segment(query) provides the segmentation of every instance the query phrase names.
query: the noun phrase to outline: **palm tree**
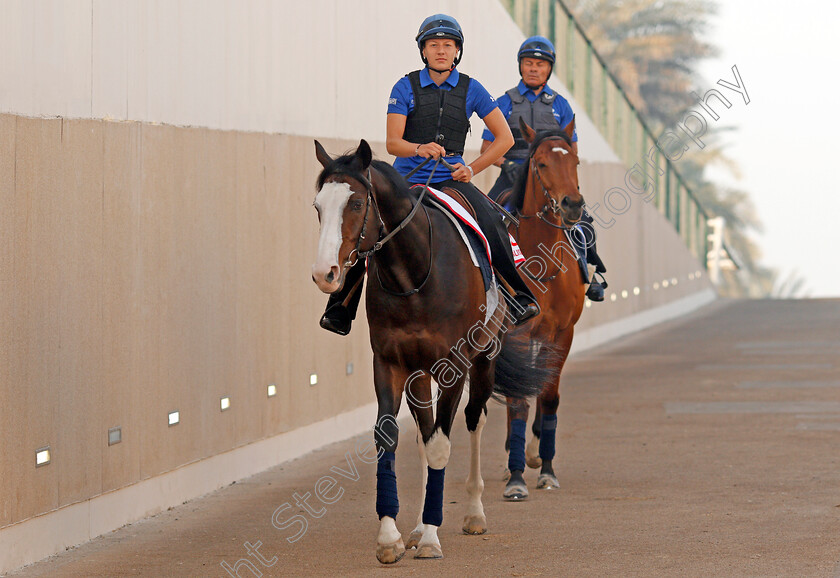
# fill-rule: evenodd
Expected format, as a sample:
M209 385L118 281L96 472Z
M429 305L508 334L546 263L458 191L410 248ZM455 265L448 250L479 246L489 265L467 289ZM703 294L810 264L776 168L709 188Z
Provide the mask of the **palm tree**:
M711 17L717 10L715 2L706 0L565 0L568 6L636 108L656 135L672 128L696 102L690 93L703 83L696 68L699 61L716 54L717 49L704 39ZM736 255L743 270L724 275L724 285L721 289L725 295L742 297L791 296L804 293L804 282L795 275L779 282L777 272L760 264L761 252L749 234L760 232L762 227L748 192L720 186L706 178L706 168L714 164L724 167L737 178L739 174L738 165L724 153L720 137L732 129L710 126L703 140L708 144L704 149L693 148L679 162L678 170L708 213L725 218L727 225L727 245Z

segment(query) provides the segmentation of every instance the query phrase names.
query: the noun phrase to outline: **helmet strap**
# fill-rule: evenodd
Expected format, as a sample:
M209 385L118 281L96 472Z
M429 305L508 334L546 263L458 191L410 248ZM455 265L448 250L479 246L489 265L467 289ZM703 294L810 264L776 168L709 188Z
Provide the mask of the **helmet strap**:
M429 70L439 74L444 74L450 72L455 69L456 63L453 63L452 67L448 69L444 69L440 70L433 68L427 63L426 62L426 66Z

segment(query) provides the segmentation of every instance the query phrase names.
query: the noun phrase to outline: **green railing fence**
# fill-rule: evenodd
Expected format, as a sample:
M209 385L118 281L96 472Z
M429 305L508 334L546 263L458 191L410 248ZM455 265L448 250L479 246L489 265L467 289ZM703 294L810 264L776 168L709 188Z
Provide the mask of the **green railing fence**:
M649 168L646 172L651 176L656 190L656 207L671 222L692 253L706 268L708 215L684 181L674 163L661 153L656 145L657 138L642 118L604 62L579 24L562 0L500 0L527 36L542 35L552 40L558 52L554 72L563 81L575 100L583 106L587 114L616 153L629 169L636 164L645 168L649 152L652 161L664 171L661 175Z

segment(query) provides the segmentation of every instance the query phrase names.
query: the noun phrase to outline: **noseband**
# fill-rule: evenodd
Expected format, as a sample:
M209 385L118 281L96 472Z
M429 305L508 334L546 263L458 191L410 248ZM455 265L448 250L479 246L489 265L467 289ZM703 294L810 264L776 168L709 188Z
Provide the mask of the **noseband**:
M344 173L362 183L366 189L366 202L365 211L361 228L355 247L350 252L347 259L342 266L342 275L348 267L354 267L360 258L365 259L379 251L383 246L399 232L408 225L420 207L428 190L428 186L441 159L439 158L435 165L423 190L409 213L394 230L386 234L386 228L373 193L372 180L370 167L368 167L367 175ZM362 244L366 238L366 229L371 206L373 207L380 225L378 239L369 250L361 250ZM427 282L431 274L433 261L431 239L431 218L426 214L430 229L430 247L429 268L423 280L418 287L406 292L395 292L385 288L380 279L380 284L386 292L399 296L408 296L417 293Z
M351 175L366 187L366 202L365 211L361 228L356 244L355 248L348 254L348 258L342 266L343 269L355 266L359 258L366 258L381 247L385 226L380 213L374 196L372 192L372 181L370 168L368 168L367 177L360 175ZM362 251L361 246L366 238L366 229L371 206L373 206L380 224L379 234L379 238L370 250Z

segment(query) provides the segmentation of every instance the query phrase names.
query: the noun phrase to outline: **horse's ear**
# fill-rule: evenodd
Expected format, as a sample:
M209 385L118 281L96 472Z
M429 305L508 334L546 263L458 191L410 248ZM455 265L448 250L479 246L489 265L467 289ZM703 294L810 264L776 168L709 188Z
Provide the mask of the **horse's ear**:
M313 142L315 143L316 157L320 164L325 168L332 163L332 159L317 139Z
M572 140L575 130L575 118L574 114L572 119L567 126L563 129L565 134L567 135L570 141Z
M519 119L519 123L521 132L526 142L530 144L535 140L536 133L524 120L520 115Z
M361 138L359 146L354 154L360 163L361 163L360 172L364 172L370 166L372 159L372 151L366 140L362 139Z

